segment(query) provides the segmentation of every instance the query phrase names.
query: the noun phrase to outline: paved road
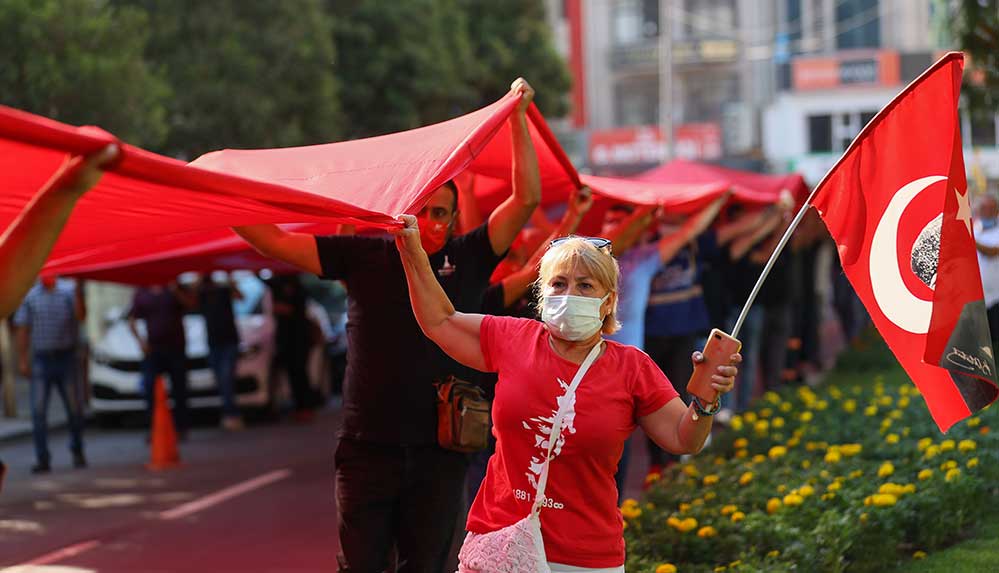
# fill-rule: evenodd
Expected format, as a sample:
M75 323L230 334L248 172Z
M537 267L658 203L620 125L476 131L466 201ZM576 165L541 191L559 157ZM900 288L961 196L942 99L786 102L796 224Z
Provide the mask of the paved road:
M0 445L0 455L11 468L4 491L0 496L0 571L82 573L208 571L311 572L336 570L337 537L332 481L332 456L337 415L333 409L323 412L309 425L280 424L261 426L231 435L208 427L194 431L181 448L183 467L163 472L151 472L142 467L148 456L143 431L90 431L88 441L89 470L71 470L63 432L52 437L54 473L40 478L27 472L33 459L30 439Z

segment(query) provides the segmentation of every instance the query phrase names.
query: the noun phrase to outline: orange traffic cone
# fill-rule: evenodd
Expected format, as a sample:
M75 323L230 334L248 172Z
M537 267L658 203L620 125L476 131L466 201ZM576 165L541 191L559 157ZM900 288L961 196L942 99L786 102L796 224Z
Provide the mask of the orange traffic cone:
M153 470L163 470L179 465L180 459L177 444L177 437L171 413L167 403L167 396L162 377L157 377L154 386L154 405L151 442L151 456L147 468Z

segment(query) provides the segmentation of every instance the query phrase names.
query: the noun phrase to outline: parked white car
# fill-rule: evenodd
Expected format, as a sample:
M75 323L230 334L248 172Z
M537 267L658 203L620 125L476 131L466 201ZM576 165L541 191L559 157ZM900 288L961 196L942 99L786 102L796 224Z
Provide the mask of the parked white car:
M275 352L275 321L271 313L270 293L265 284L250 273L234 273L234 279L244 298L234 303L234 311L240 338L240 352L237 364L235 385L237 405L244 408L271 408L289 399L290 393L285 372L272 373L271 367ZM129 329L125 307L109 312L107 329L104 335L92 348L88 368L92 395L90 405L93 412L101 416L143 411L146 407L141 390L141 348ZM188 402L190 408L218 408L222 404L213 374L208 364L207 332L203 315L188 314L183 317L186 337L186 352L188 359ZM325 344L316 344L310 351L307 368L311 385L324 397L330 393L330 362ZM316 322L325 337L331 336L334 330L324 308L310 299L307 308L307 317ZM140 320L137 325L141 333L145 332L145 323ZM164 381L169 389L169 376L164 374Z

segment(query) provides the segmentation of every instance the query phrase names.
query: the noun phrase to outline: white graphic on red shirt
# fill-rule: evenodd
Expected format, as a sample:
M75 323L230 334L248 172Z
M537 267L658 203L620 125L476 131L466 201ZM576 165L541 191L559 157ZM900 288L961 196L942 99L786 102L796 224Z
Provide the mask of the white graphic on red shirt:
M544 416L534 417L527 421L521 421L524 429L535 433L534 438L536 453L532 457L526 475L530 484L536 491L548 449L554 421L559 409L564 407L566 412L563 418L562 427L552 452L553 461L560 453L565 442L566 436L576 433L574 425L576 396L574 392L570 395L568 391L569 385L560 378L556 378L563 391L563 395L557 398L557 406L550 416Z

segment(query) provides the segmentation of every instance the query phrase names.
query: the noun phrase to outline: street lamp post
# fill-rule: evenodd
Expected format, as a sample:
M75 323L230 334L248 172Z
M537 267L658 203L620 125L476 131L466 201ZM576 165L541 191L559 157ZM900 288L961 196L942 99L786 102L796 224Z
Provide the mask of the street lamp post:
M658 60L659 74L659 128L664 141L665 156L664 162L672 159L674 155L673 120L672 114L673 104L672 67L672 8L673 0L659 0L659 56Z

